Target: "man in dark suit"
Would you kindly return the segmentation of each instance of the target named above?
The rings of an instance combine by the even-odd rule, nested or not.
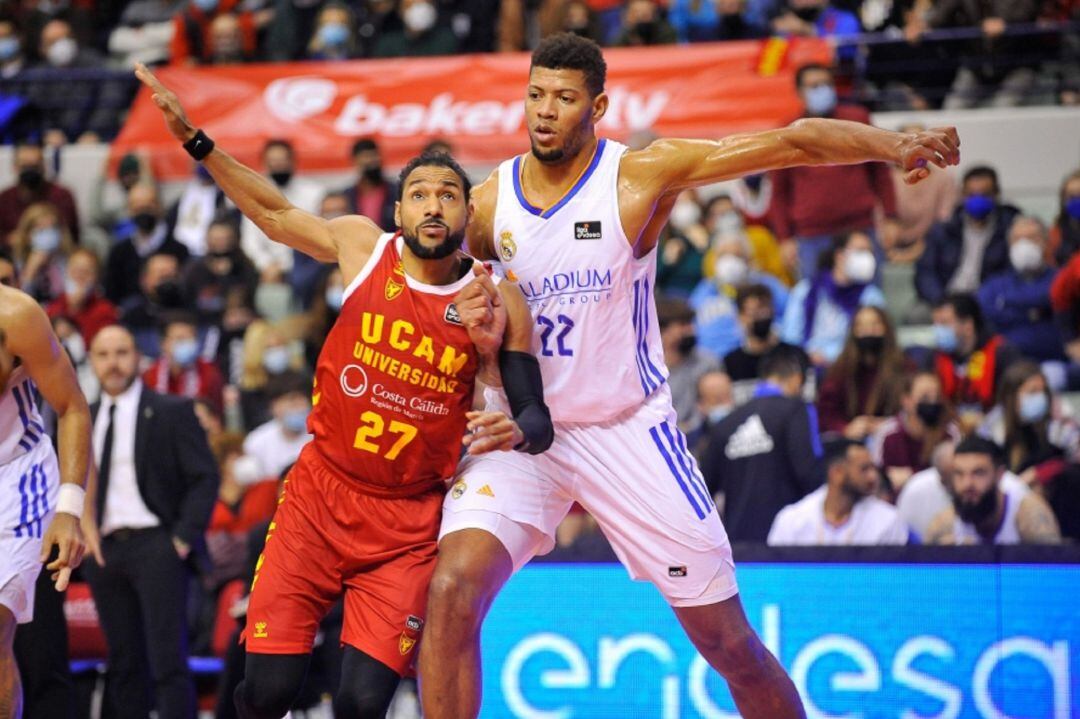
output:
[[[148,717],[154,695],[160,719],[192,719],[195,715],[194,687],[187,663],[186,597],[190,562],[204,550],[203,537],[217,494],[219,475],[204,432],[198,423],[191,400],[155,393],[143,387],[138,375],[139,354],[130,331],[115,324],[99,331],[91,344],[90,362],[102,388],[102,400],[91,407],[94,418],[93,445],[99,478],[94,500],[100,527],[103,565],[87,561],[86,572],[109,647],[109,695],[117,717]]]
[[[760,363],[760,382],[752,399],[733,411],[711,430],[704,458],[703,472],[710,493],[724,493],[723,518],[730,539],[735,542],[764,542],[776,515],[784,506],[795,502],[821,485],[823,481],[822,451],[815,408],[801,400],[805,371],[805,355],[796,347],[780,345],[763,356]]]

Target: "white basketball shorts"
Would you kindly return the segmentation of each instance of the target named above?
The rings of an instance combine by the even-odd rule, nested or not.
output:
[[[496,452],[463,459],[446,499],[440,536],[468,528],[486,530],[499,538],[510,554],[516,571],[535,555],[551,551],[556,529],[575,501],[581,504],[595,519],[633,579],[652,581],[672,606],[697,606],[715,603],[734,596],[738,592],[729,541],[697,465],[678,427],[666,384],[638,407],[610,421],[592,424],[556,423],[554,444],[540,456],[516,452]],[[500,393],[487,391],[488,410],[509,411]]]
[[[32,621],[36,579],[41,571],[40,554],[43,534],[53,517],[59,488],[59,468],[52,444],[47,436],[43,436],[31,451],[0,467],[0,528],[0,603],[12,612],[19,624]]]

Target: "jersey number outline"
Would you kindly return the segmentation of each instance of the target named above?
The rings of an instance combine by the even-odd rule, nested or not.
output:
[[[559,314],[556,318],[562,328],[556,336],[555,342],[558,355],[568,357],[573,356],[573,349],[568,347],[564,343],[565,339],[574,326],[573,320],[565,315]],[[555,356],[548,344],[549,337],[556,328],[556,323],[549,318],[539,314],[536,319],[537,324],[543,328],[541,332],[541,340],[542,348],[540,353],[544,356]]]
[[[389,424],[389,433],[401,435],[383,456],[381,446],[371,440],[382,436],[386,430],[386,421],[379,413],[369,410],[361,414],[361,419],[364,424],[358,427],[354,441],[354,448],[380,455],[389,460],[395,460],[402,450],[416,437],[418,430],[415,426],[392,419]]]

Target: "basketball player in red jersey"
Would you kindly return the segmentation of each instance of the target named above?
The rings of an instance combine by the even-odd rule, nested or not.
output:
[[[531,353],[532,323],[524,298],[511,282],[478,299],[488,308],[482,320],[504,326],[502,347],[481,358],[462,323],[454,297],[483,269],[460,250],[469,213],[469,179],[453,159],[444,154],[422,154],[403,168],[395,219],[401,232],[385,233],[366,217],[348,216],[326,221],[293,207],[269,181],[214,147],[212,141],[188,122],[176,97],[141,65],[135,73],[151,90],[170,130],[196,160],[202,161],[223,191],[270,238],[340,267],[347,287],[339,317],[327,337],[317,362],[309,429],[314,436],[290,473],[254,577],[243,640],[247,647],[246,678],[234,694],[241,718],[282,718],[301,688],[318,624],[334,602],[345,595],[343,680],[334,702],[335,716],[353,718],[384,717],[400,677],[411,667],[424,622],[427,587],[433,569],[445,482],[454,475],[462,436],[471,456],[498,450],[542,451],[552,442],[552,427],[542,396],[539,367]],[[514,419],[501,412],[469,413],[480,363],[498,365]]]

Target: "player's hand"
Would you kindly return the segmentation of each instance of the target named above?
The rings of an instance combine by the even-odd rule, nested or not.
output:
[[[502,343],[507,319],[506,310],[497,287],[487,271],[480,262],[474,262],[473,267],[474,279],[459,292],[454,301],[462,323],[481,356],[490,357],[496,355]]]
[[[46,565],[46,569],[50,571],[57,591],[63,591],[67,588],[72,570],[81,563],[85,549],[78,518],[65,512],[57,512],[45,533],[43,538],[40,562],[46,563],[54,545],[58,548],[58,558]]]
[[[101,541],[100,532],[96,518],[92,514],[92,509],[87,501],[87,507],[80,523],[81,528],[87,553],[94,559],[99,566],[104,567],[105,563],[101,546]]]
[[[955,127],[943,127],[908,134],[902,142],[900,149],[900,163],[904,171],[904,180],[906,184],[914,184],[929,176],[931,164],[943,168],[958,164],[960,159],[960,140]]]
[[[471,411],[466,413],[468,421],[467,427],[468,433],[463,438],[463,443],[468,449],[469,455],[477,455],[493,451],[509,451],[522,442],[525,437],[515,421],[504,413],[499,411],[493,412]]]
[[[170,133],[179,141],[186,142],[196,134],[196,128],[189,122],[175,93],[165,87],[143,63],[136,63],[135,74],[138,79],[152,91],[151,99],[162,112]]]

